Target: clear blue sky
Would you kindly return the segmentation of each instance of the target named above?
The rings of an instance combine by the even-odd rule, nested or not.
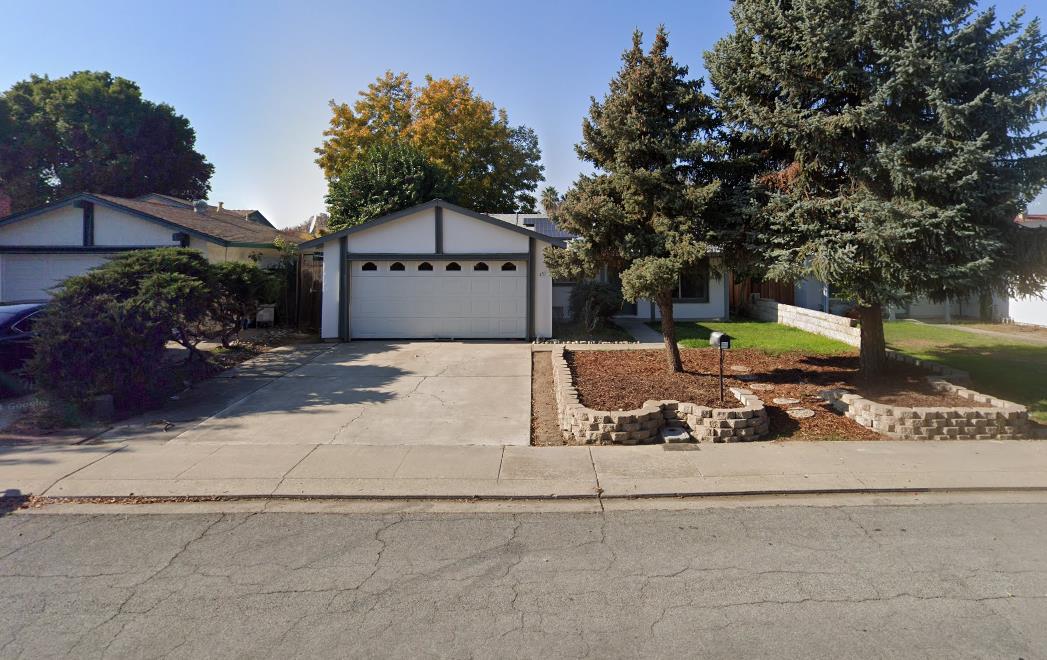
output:
[[[563,191],[584,168],[573,152],[590,96],[603,94],[635,27],[651,35],[661,22],[669,28],[672,54],[696,75],[703,75],[702,53],[731,28],[727,0],[575,2],[567,0],[516,3],[449,0],[418,2],[366,2],[180,1],[176,2],[0,0],[4,26],[0,40],[0,90],[34,73],[59,77],[78,69],[105,70],[138,82],[147,98],[169,103],[190,120],[198,135],[198,148],[216,166],[211,198],[234,208],[259,208],[277,225],[290,226],[323,209],[324,180],[312,154],[330,117],[328,100],[347,101],[385,70],[407,71],[416,82],[429,72],[437,77],[467,74],[480,94],[507,110],[511,123],[532,126],[540,137],[546,180]],[[994,3],[1007,17],[1026,3],[1015,0]],[[1033,209],[1047,212],[1047,196],[1041,195]]]

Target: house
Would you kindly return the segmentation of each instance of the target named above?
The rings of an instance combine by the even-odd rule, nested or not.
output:
[[[1043,326],[1047,327],[1047,290],[1041,292],[1040,297],[1031,296],[1023,297],[1010,297],[1007,301],[1007,307],[1005,315],[1008,320],[1015,323]],[[1033,229],[1047,229],[1047,214],[1021,214],[1016,220],[1021,226]]]
[[[517,224],[513,224],[439,200],[434,200],[302,243],[303,259],[322,257],[321,338],[328,340],[420,338],[424,339],[529,338],[552,336],[552,280],[542,256],[548,245],[563,246],[562,241]]]
[[[710,267],[710,261],[701,263],[680,279],[673,305],[674,318],[680,320],[722,320],[729,318],[729,305],[728,276],[713,276]],[[549,217],[539,214],[490,214],[502,221],[527,228],[556,240],[570,240],[573,235],[558,228]],[[570,294],[574,281],[553,280],[553,318],[562,319],[570,317]],[[655,321],[661,318],[657,305],[646,299],[641,299],[633,303],[625,303],[618,317]],[[620,280],[615,273],[608,272],[606,268],[597,276],[599,281],[620,285]],[[720,257],[713,255],[710,260],[714,262]]]
[[[85,272],[117,254],[130,250],[180,246],[198,249],[212,262],[257,260],[262,266],[277,262],[281,253],[273,243],[281,233],[257,210],[226,210],[222,204],[216,206],[155,194],[132,199],[100,194],[81,193],[44,206],[0,218],[0,301],[7,302],[47,299],[50,288],[67,277]]]
[[[947,323],[953,320],[977,320],[982,318],[982,302],[977,293],[959,298],[953,298],[943,301],[935,301],[925,296],[918,296],[904,306],[886,310],[891,318],[942,321]],[[1007,322],[1047,326],[1047,290],[1039,296],[1013,297],[1007,298],[994,293],[991,302],[991,307],[988,311],[993,322]],[[840,314],[845,312],[854,304],[845,299],[831,297],[831,288],[812,276],[795,284],[795,305]],[[1047,228],[1047,214],[1026,214],[1016,216],[1015,221],[1019,226],[1029,228]]]

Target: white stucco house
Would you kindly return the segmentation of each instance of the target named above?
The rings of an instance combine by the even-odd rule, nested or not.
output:
[[[563,244],[562,240],[439,200],[434,200],[305,242],[300,246],[305,259],[315,252],[322,254],[323,276],[321,338],[332,341],[362,339],[523,339],[552,336],[553,282],[542,257],[547,246]]]
[[[1047,328],[1047,290],[1043,290],[1039,296],[1011,297],[1007,302],[1006,318],[1015,323],[1043,326]],[[1040,228],[1047,229],[1047,214],[1022,214],[1016,220],[1021,226],[1029,228]]]
[[[730,318],[728,278],[724,276],[713,276],[709,264],[721,258],[717,255],[712,255],[709,262],[701,262],[679,280],[673,306],[673,315],[675,320],[724,320]],[[570,240],[573,235],[558,228],[550,218],[541,214],[491,214],[491,216],[512,224],[524,227],[558,240]],[[616,317],[652,321],[661,320],[657,305],[646,299],[641,299],[633,303],[626,303]],[[558,319],[570,317],[569,297],[573,282],[553,280],[553,316]],[[599,282],[620,283],[617,275],[604,269],[598,276]]]
[[[228,209],[157,194],[131,199],[99,194],[81,193],[44,206],[0,218],[0,302],[43,300],[49,297],[49,289],[67,277],[85,272],[115,255],[131,250],[180,246],[198,249],[212,262],[257,260],[262,266],[275,262],[280,254],[273,242],[281,233],[258,211]]]

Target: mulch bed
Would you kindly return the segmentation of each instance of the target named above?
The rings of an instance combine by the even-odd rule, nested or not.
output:
[[[891,363],[888,375],[875,382],[862,382],[858,377],[858,359],[856,355],[818,356],[790,353],[772,356],[751,348],[727,351],[725,362],[725,386],[753,389],[768,408],[772,438],[873,440],[881,436],[836,412],[818,396],[819,391],[838,388],[851,391],[878,402],[893,405],[974,407],[980,405],[955,395],[935,391],[925,379],[929,372],[902,363]],[[729,393],[724,406],[719,403],[718,352],[714,349],[682,349],[681,353],[685,371],[679,374],[668,371],[664,352],[659,350],[613,351],[569,351],[565,354],[583,405],[599,410],[625,410],[639,408],[646,400],[679,400],[712,407],[735,407],[740,405]],[[785,412],[791,407],[802,407],[815,411],[815,416],[804,419],[794,419]],[[781,405],[773,403],[774,398],[798,399],[800,403]]]
[[[559,425],[557,407],[555,396],[551,356],[548,351],[533,351],[532,355],[531,412],[531,444],[535,446],[559,446],[565,444]]]

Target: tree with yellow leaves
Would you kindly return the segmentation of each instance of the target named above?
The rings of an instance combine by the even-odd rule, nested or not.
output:
[[[532,212],[536,203],[534,192],[543,172],[536,133],[526,126],[510,126],[506,111],[478,95],[463,75],[441,80],[426,75],[424,86],[416,88],[406,74],[388,71],[365,89],[354,104],[331,102],[332,117],[322,146],[317,149],[318,163],[332,183],[352,164],[366,158],[372,147],[381,145],[406,144],[416,149],[444,174],[453,201],[469,208],[485,212]]]

